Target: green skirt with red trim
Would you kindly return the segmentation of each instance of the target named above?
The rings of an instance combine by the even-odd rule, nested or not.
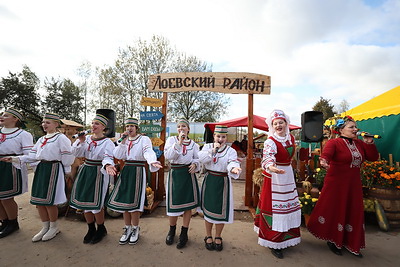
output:
[[[1,175],[0,182],[0,199],[3,199],[13,197],[21,194],[22,192],[22,179],[21,170],[16,168],[12,165],[12,163],[0,161],[0,171]]]

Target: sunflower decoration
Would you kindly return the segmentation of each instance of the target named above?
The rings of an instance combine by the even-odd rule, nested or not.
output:
[[[339,117],[334,120],[335,121],[334,125],[333,130],[335,134],[339,134],[339,129],[342,128],[345,123],[349,121],[354,121],[354,120],[351,116],[347,115],[343,117]]]
[[[318,198],[312,198],[311,195],[305,192],[302,196],[299,197],[299,200],[302,213],[310,215],[316,204],[318,200]]]
[[[317,168],[316,167],[314,176],[316,180],[316,183],[320,185],[322,188],[324,181],[327,171],[325,168]]]

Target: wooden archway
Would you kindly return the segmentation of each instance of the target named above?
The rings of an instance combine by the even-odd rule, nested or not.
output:
[[[248,94],[248,138],[246,168],[245,197],[245,205],[252,209],[258,201],[258,187],[253,185],[252,178],[255,161],[253,151],[253,94],[270,94],[271,84],[269,76],[251,73],[221,72],[187,72],[183,73],[166,73],[151,75],[148,84],[148,90],[151,92],[163,92],[163,100],[162,112],[164,115],[161,120],[161,126],[164,130],[160,133],[160,139],[164,142],[159,149],[163,151],[166,137],[167,116],[168,92],[196,91],[210,91],[222,93],[244,94]],[[158,186],[155,196],[155,200],[162,201],[165,193],[164,182],[164,170],[159,170],[158,175]],[[164,154],[159,159],[164,166],[165,162]],[[156,184],[156,178],[152,176],[152,184]]]

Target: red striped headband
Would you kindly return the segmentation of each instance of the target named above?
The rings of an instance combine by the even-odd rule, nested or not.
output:
[[[101,114],[96,114],[96,115],[93,120],[93,121],[97,121],[102,124],[102,125],[106,127],[108,122],[108,118]]]
[[[24,119],[22,114],[20,113],[21,112],[13,108],[10,108],[8,109],[3,112],[8,113],[10,114],[16,118],[20,121],[23,122]]]
[[[228,132],[228,127],[224,125],[216,125],[215,128],[214,133],[216,133],[227,134]]]
[[[138,126],[138,119],[136,118],[130,117],[125,120],[125,125],[133,125]]]
[[[46,114],[45,112],[44,119],[52,120],[57,122],[61,124],[62,124],[62,122],[60,116],[58,114],[54,113],[47,112]]]

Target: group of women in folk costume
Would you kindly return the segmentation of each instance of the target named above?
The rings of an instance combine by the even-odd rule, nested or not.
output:
[[[128,243],[132,245],[138,243],[140,230],[139,223],[140,213],[143,212],[146,195],[146,185],[147,185],[145,164],[147,163],[151,172],[157,172],[162,166],[157,159],[156,155],[152,148],[152,144],[150,138],[139,133],[138,119],[134,118],[129,118],[125,121],[126,129],[118,145],[113,151],[114,158],[124,160],[124,165],[107,202],[107,207],[118,212],[123,213],[124,223],[123,233],[118,243],[123,245]]]
[[[0,239],[7,236],[19,229],[18,218],[18,206],[14,199],[14,197],[22,194],[28,191],[28,179],[27,168],[25,164],[2,161],[12,156],[23,155],[27,155],[33,146],[33,138],[31,134],[21,129],[21,128],[25,128],[23,116],[19,111],[13,108],[8,108],[0,117],[0,126],[2,127],[0,131],[0,171],[1,175],[0,184],[0,218],[1,222],[0,231]]]
[[[72,146],[74,156],[79,157],[85,157],[85,161],[79,170],[72,189],[70,203],[71,207],[84,210],[84,216],[88,226],[88,230],[83,239],[83,243],[90,243],[94,244],[100,242],[107,233],[104,223],[105,218],[104,209],[104,204],[110,181],[110,175],[116,175],[116,170],[114,166],[113,153],[115,145],[111,140],[104,135],[105,130],[108,122],[107,118],[101,114],[97,114],[92,121],[91,130],[92,135],[88,136],[80,135],[78,140],[75,141]]]
[[[107,233],[104,223],[104,206],[123,214],[125,226],[123,234],[119,240],[120,244],[136,244],[139,238],[139,217],[144,208],[146,183],[146,173],[145,164],[147,163],[151,172],[157,171],[162,167],[156,156],[149,138],[140,134],[138,120],[130,117],[125,121],[126,131],[117,146],[103,134],[109,120],[104,116],[97,113],[92,122],[91,135],[80,134],[77,140],[71,145],[70,140],[56,129],[61,125],[60,117],[53,113],[46,113],[41,126],[46,133],[33,147],[32,135],[18,128],[24,124],[21,114],[13,109],[8,109],[1,117],[0,167],[7,173],[7,179],[0,180],[0,213],[2,221],[0,236],[6,236],[19,228],[16,218],[17,208],[13,196],[27,192],[27,176],[26,163],[38,163],[33,180],[31,203],[37,206],[43,225],[42,229],[32,238],[33,242],[50,240],[60,232],[57,225],[58,205],[66,202],[64,175],[69,173],[75,157],[84,157],[86,162],[80,167],[71,192],[70,206],[74,208],[84,210],[84,216],[89,228],[83,239],[84,243],[98,243]],[[165,156],[171,163],[171,170],[167,182],[166,199],[170,228],[165,242],[170,246],[174,241],[178,216],[183,215],[183,223],[176,248],[184,248],[188,241],[188,230],[193,208],[198,208],[204,213],[206,233],[205,244],[208,250],[222,250],[222,231],[225,223],[233,223],[233,202],[231,178],[238,178],[240,170],[235,150],[226,145],[227,131],[226,126],[217,126],[214,136],[214,143],[206,144],[203,150],[199,152],[199,146],[188,137],[190,129],[188,120],[180,119],[177,127],[180,135],[168,138],[165,148]],[[106,201],[106,196],[111,176],[117,175],[117,171],[114,165],[114,158],[124,160],[124,165],[112,191]],[[200,193],[195,173],[200,170],[200,164],[204,164],[207,170]],[[212,227],[216,224],[215,241],[212,237]]]

